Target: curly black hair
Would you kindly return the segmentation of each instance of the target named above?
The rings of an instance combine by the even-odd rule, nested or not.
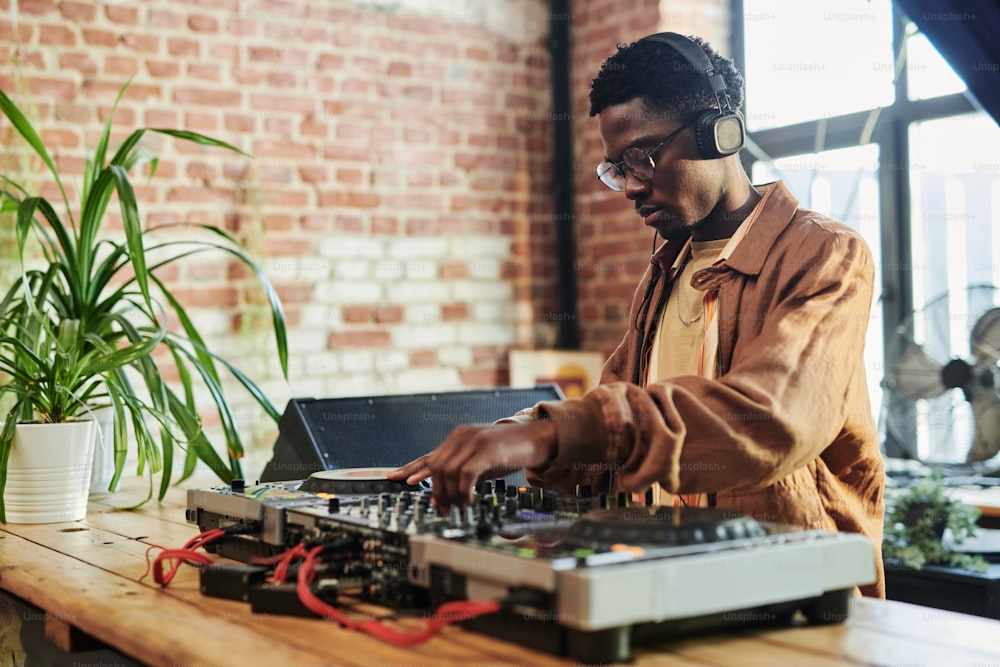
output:
[[[590,101],[590,116],[596,116],[608,107],[640,97],[648,107],[676,119],[683,119],[696,112],[718,106],[705,73],[699,68],[692,67],[682,55],[668,44],[648,39],[641,39],[628,45],[617,44],[618,51],[605,60],[598,74],[591,82]],[[742,106],[744,93],[744,79],[732,61],[721,56],[701,38],[691,36],[702,49],[724,79],[731,109],[738,109]]]

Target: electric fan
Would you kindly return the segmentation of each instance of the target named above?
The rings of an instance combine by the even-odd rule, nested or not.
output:
[[[896,337],[887,346],[887,371],[883,380],[882,433],[888,453],[898,452],[933,467],[970,472],[983,472],[983,468],[1000,465],[1000,459],[994,460],[1000,449],[1000,371],[1000,289],[984,285],[947,293],[930,301],[896,329]]]

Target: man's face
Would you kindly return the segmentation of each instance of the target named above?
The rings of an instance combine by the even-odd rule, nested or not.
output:
[[[650,154],[656,167],[653,176],[646,180],[639,179],[627,169],[623,194],[634,203],[637,211],[646,225],[655,229],[663,239],[679,240],[687,238],[712,212],[723,198],[725,178],[723,159],[705,160],[700,158],[692,125],[664,145]],[[604,109],[599,115],[599,128],[607,161],[621,162],[623,152],[632,146],[646,151],[654,148],[667,136],[682,126],[682,122],[651,111],[639,98]]]

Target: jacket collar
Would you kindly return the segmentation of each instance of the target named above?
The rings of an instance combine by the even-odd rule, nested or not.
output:
[[[757,275],[761,270],[768,254],[775,241],[791,221],[798,207],[798,202],[781,180],[769,184],[754,186],[763,194],[769,194],[760,201],[761,209],[751,231],[741,241],[726,260],[725,265],[734,270],[747,275]],[[675,242],[667,241],[655,252],[651,259],[663,272],[667,272],[687,245],[687,241]]]

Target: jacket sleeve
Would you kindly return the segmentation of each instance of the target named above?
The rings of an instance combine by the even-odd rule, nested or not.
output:
[[[762,488],[815,460],[851,420],[871,421],[871,414],[852,414],[846,399],[852,382],[863,381],[863,351],[873,291],[874,269],[870,250],[860,237],[840,225],[827,227],[814,226],[814,231],[780,245],[784,250],[771,254],[763,270],[738,297],[722,282],[719,299],[738,298],[741,304],[734,317],[748,322],[720,322],[721,327],[735,327],[738,332],[728,370],[716,380],[685,375],[642,388],[622,381],[600,386],[578,400],[538,404],[537,417],[557,420],[557,453],[546,469],[535,471],[539,480],[559,483],[558,472],[572,465],[578,471],[614,470],[623,489],[640,490],[657,481],[672,494]]]

